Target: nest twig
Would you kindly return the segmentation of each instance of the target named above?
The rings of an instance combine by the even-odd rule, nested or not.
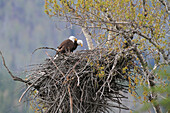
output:
[[[67,55],[59,54],[55,59],[51,57],[47,58],[43,63],[31,68],[33,69],[28,72],[27,82],[23,82],[29,85],[21,97],[20,102],[24,96],[27,92],[27,96],[34,105],[35,108],[38,105],[39,110],[43,111],[46,113],[87,113],[109,112],[112,108],[116,108],[128,110],[130,109],[127,106],[123,105],[121,101],[123,98],[127,99],[127,97],[120,92],[128,93],[128,81],[129,83],[128,77],[128,73],[133,67],[133,58],[129,52],[134,48],[129,48],[117,53],[115,51],[103,48],[97,48],[94,50],[86,50],[78,51],[74,53],[66,54]],[[122,69],[126,67],[128,67],[124,73]]]
[[[31,89],[29,89],[28,97],[32,97],[37,100],[38,104],[42,104],[41,108],[47,113],[60,112],[77,112],[84,113],[105,112],[109,111],[113,107],[128,110],[130,109],[121,103],[121,98],[128,98],[119,92],[128,92],[128,74],[121,71],[123,68],[128,66],[127,71],[134,67],[129,63],[132,62],[132,57],[129,53],[130,49],[119,53],[114,52],[113,50],[108,50],[103,48],[101,49],[89,50],[85,50],[79,51],[65,55],[60,54],[55,59],[51,58],[51,57],[37,67],[34,67],[30,74],[28,78],[34,85]]]

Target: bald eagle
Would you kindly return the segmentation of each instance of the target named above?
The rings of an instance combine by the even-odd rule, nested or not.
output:
[[[80,45],[83,46],[83,41],[81,40],[77,40],[77,38],[73,36],[70,36],[69,39],[65,40],[57,47],[59,49],[57,50],[60,54],[61,53],[73,52],[77,47],[78,46]]]
[[[82,48],[83,44],[83,41],[82,40],[78,40],[74,42],[73,52],[77,47],[77,46],[81,45]]]
[[[77,43],[77,38],[73,37],[75,36],[70,36],[69,39],[63,41],[57,48],[58,48],[58,52],[63,53],[69,52],[73,52],[75,47],[76,41]]]

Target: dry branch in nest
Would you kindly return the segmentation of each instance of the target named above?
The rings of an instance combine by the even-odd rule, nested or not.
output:
[[[38,108],[46,113],[77,113],[88,113],[109,112],[111,108],[117,108],[122,109],[129,110],[129,108],[122,104],[121,99],[128,98],[120,92],[128,93],[128,85],[129,79],[127,79],[130,75],[127,73],[133,70],[133,57],[131,56],[131,52],[132,48],[124,49],[126,50],[116,53],[115,51],[103,48],[102,49],[98,49],[91,50],[85,50],[79,51],[65,55],[61,54],[60,53],[56,59],[52,58],[47,59],[41,64],[31,67],[31,69],[28,73],[26,85],[27,84],[29,85],[21,97],[20,102],[22,98],[27,92],[27,97],[30,99],[31,103],[35,105],[36,108],[38,104]],[[125,69],[125,72],[122,70]],[[134,81],[130,81],[131,83]]]

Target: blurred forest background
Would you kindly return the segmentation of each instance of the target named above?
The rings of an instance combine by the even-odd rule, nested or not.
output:
[[[38,0],[0,0],[0,48],[6,60],[7,65],[15,75],[20,76],[25,76],[22,72],[26,70],[29,65],[36,61],[42,61],[47,56],[44,51],[40,51],[31,56],[32,53],[36,48],[44,46],[52,47],[56,48],[60,43],[71,35],[75,36],[79,39],[84,39],[80,31],[77,32],[78,28],[64,29],[64,24],[58,21],[50,19],[44,12],[44,1]],[[29,104],[19,104],[18,100],[22,93],[25,87],[21,84],[12,80],[2,64],[2,60],[0,60],[0,113],[32,113],[29,107]],[[83,48],[77,48],[80,49],[87,49],[86,42]],[[62,26],[63,30],[59,30],[56,28],[61,28]],[[51,56],[52,54],[55,52],[51,52]]]

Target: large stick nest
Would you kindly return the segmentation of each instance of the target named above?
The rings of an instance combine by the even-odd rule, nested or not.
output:
[[[88,113],[109,112],[111,107],[116,108],[128,110],[128,107],[122,104],[121,99],[126,98],[123,94],[128,92],[128,81],[129,83],[128,77],[128,73],[133,67],[133,59],[129,51],[118,53],[112,50],[101,48],[103,49],[88,50],[76,51],[78,52],[67,54],[58,54],[58,57],[55,59],[51,57],[45,60],[45,62],[32,67],[27,78],[29,82],[28,88],[26,89],[27,95],[33,101],[31,101],[34,105],[38,104],[39,110],[43,110],[47,113],[70,113],[68,112]]]

